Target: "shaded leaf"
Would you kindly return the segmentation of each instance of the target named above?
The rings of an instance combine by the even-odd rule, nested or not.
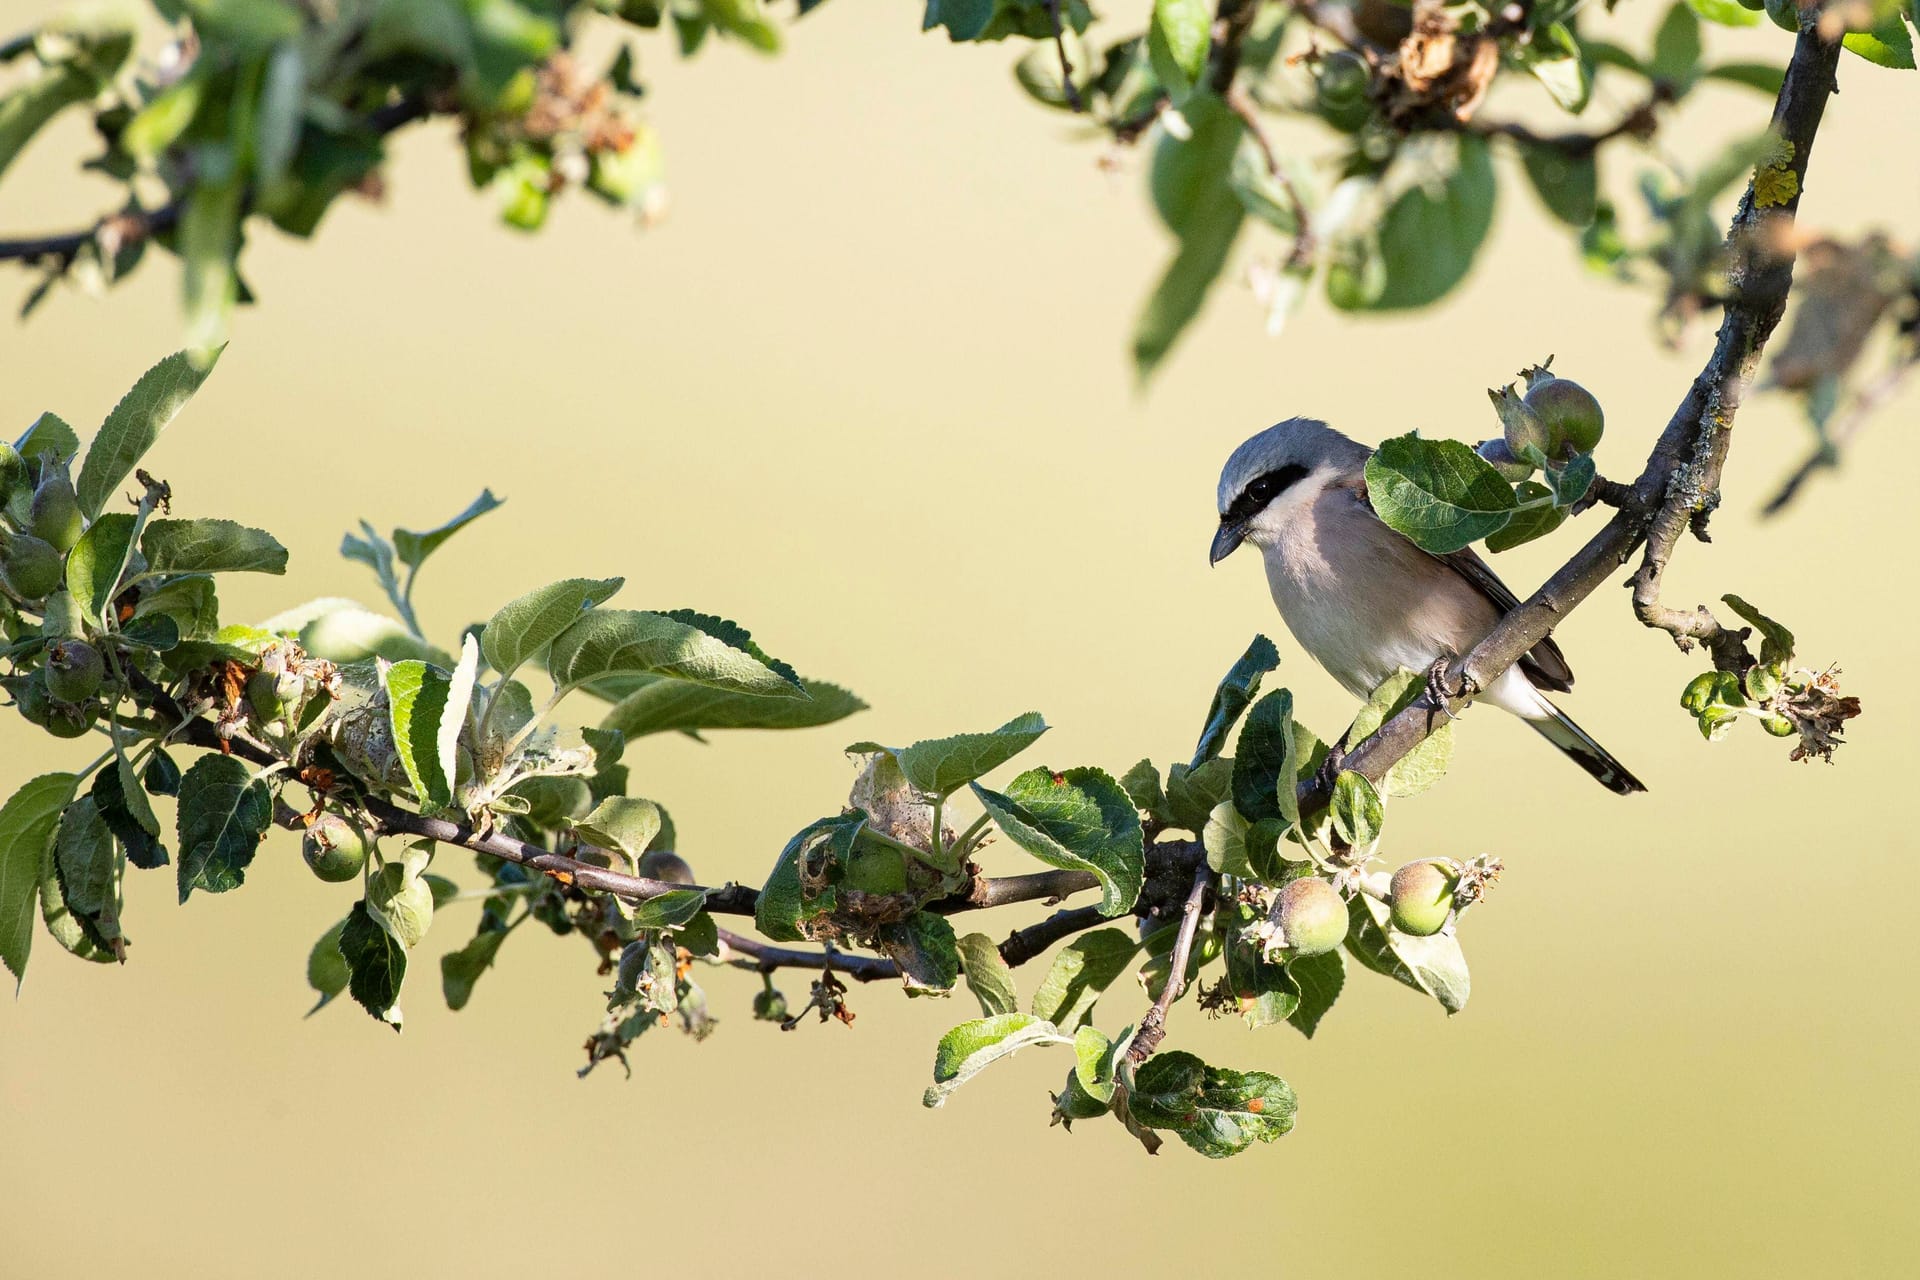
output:
[[[1002,795],[972,783],[972,790],[1008,838],[1039,860],[1057,867],[1090,871],[1102,885],[1101,913],[1111,916],[1132,909],[1144,880],[1143,832],[1138,813],[1118,782],[1098,768],[1082,767],[1057,774],[1042,766],[1017,776]]]
[[[221,572],[258,572],[283,575],[287,565],[287,551],[275,538],[263,531],[220,519],[154,519],[147,524],[140,543],[151,574],[201,574]]]
[[[162,432],[197,391],[218,361],[219,351],[199,356],[177,351],[149,368],[112,410],[93,439],[76,482],[76,493],[83,513],[90,519],[99,515]]]
[[[958,937],[956,944],[964,974],[969,988],[978,1000],[985,1016],[1015,1013],[1018,1008],[1018,993],[1014,976],[995,943],[984,933],[972,933]]]
[[[923,1096],[924,1106],[939,1108],[953,1092],[992,1063],[1030,1045],[1073,1042],[1050,1023],[1031,1015],[1014,1013],[966,1022],[946,1033],[937,1045],[933,1076],[934,1083]]]
[[[1426,440],[1412,434],[1385,440],[1368,460],[1365,469],[1368,498],[1383,522],[1436,556],[1458,551],[1506,525],[1517,502],[1512,488],[1489,463],[1468,446],[1456,440]]]
[[[265,782],[251,777],[248,767],[233,757],[208,754],[197,761],[181,779],[177,812],[179,902],[185,902],[195,887],[218,894],[239,887],[271,820],[271,795]]]
[[[967,733],[944,738],[918,741],[905,748],[891,748],[867,741],[848,746],[849,753],[868,754],[884,752],[892,756],[906,782],[922,795],[943,797],[1003,764],[1038,739],[1048,728],[1039,713],[1030,712],[1014,718],[997,729],[984,733]]]

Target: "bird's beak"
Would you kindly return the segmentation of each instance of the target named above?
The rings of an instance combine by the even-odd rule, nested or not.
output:
[[[1217,564],[1238,548],[1245,539],[1245,525],[1237,522],[1228,522],[1223,520],[1211,544],[1209,561],[1210,565]]]

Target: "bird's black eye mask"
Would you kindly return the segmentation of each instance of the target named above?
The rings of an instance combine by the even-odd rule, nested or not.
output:
[[[1282,493],[1307,475],[1309,468],[1296,464],[1290,464],[1258,475],[1233,501],[1221,520],[1224,525],[1240,525],[1251,519]]]

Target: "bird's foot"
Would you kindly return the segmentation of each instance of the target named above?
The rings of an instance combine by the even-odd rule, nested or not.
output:
[[[1447,687],[1447,677],[1450,659],[1444,655],[1435,660],[1426,674],[1426,691],[1429,702],[1450,720],[1456,718],[1456,714],[1451,708],[1451,701],[1472,697],[1478,690],[1474,681],[1463,673],[1459,688],[1451,690]]]
[[[1314,789],[1318,792],[1330,795],[1348,753],[1344,740],[1330,747],[1326,757],[1315,772],[1313,783]]]

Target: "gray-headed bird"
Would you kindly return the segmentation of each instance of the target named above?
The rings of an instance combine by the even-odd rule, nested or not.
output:
[[[1363,473],[1371,451],[1322,422],[1294,417],[1257,434],[1236,449],[1224,467],[1218,487],[1219,526],[1209,556],[1215,564],[1248,541],[1263,554],[1271,594],[1285,624],[1300,645],[1348,691],[1364,698],[1400,668],[1422,673],[1473,648],[1519,600],[1471,548],[1441,556],[1428,553],[1383,523],[1369,505]],[[1544,691],[1569,691],[1574,678],[1560,648],[1547,638],[1477,696],[1520,717],[1590,775],[1618,794],[1645,791],[1644,785],[1544,695]]]

